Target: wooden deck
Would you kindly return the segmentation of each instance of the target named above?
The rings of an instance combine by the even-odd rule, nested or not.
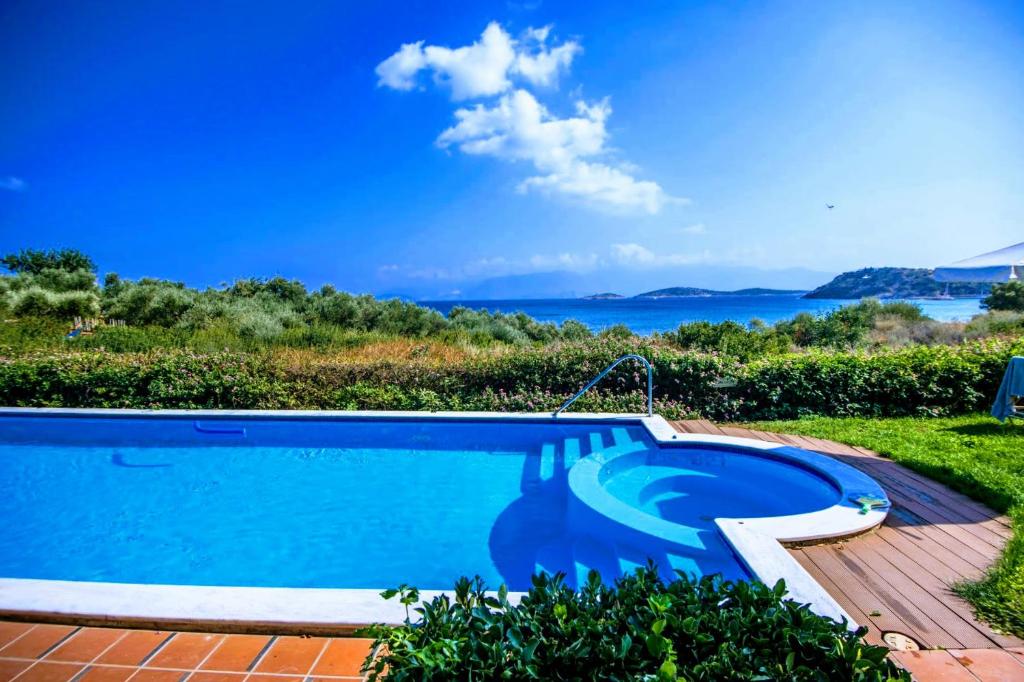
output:
[[[893,506],[885,523],[873,532],[843,541],[789,549],[793,556],[860,624],[868,626],[868,641],[882,644],[882,633],[895,632],[911,637],[923,649],[945,649],[934,653],[956,668],[967,666],[975,675],[963,679],[1024,679],[1024,640],[999,633],[974,618],[971,607],[949,589],[960,580],[979,578],[998,556],[1011,533],[1009,518],[869,450],[814,438],[779,434],[717,425],[701,419],[672,423],[680,432],[735,436],[771,441],[824,453],[859,469],[873,477],[887,492]],[[983,678],[969,666],[985,656],[1022,664],[1011,671],[1018,676]],[[962,650],[993,650],[990,655],[980,654],[964,665]],[[913,660],[911,653],[898,654],[901,660]],[[935,661],[936,657],[926,654],[915,657]]]

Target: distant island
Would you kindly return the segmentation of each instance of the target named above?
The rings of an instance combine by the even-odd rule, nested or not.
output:
[[[828,283],[806,294],[803,298],[818,299],[861,299],[866,297],[887,298],[938,298],[979,297],[987,295],[991,286],[989,283],[963,282],[944,283],[935,281],[932,276],[934,270],[921,268],[881,267],[883,268],[868,268],[840,274]]]
[[[690,297],[737,296],[762,296],[785,295],[798,295],[806,293],[806,290],[788,290],[761,288],[748,288],[731,291],[725,291],[691,287],[671,287],[642,293],[631,297],[616,293],[608,292],[598,293],[581,297],[581,300],[613,300],[630,298],[637,299],[681,298]]]
[[[729,291],[692,287],[671,287],[649,291],[632,296],[611,292],[602,292],[582,297],[582,300],[653,299],[692,298],[727,296],[798,296],[809,299],[843,299],[858,300],[869,297],[888,299],[924,299],[973,298],[987,296],[992,284],[981,282],[939,282],[933,279],[934,270],[922,268],[879,267],[862,269],[840,274],[827,283],[811,291],[763,288],[746,288]]]
[[[796,295],[805,293],[805,290],[787,290],[763,288],[748,288],[731,291],[724,291],[690,287],[672,287],[641,293],[634,297],[642,299],[666,298],[702,297],[725,296],[763,296],[786,295]]]

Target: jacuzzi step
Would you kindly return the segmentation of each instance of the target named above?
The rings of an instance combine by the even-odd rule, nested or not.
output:
[[[539,471],[539,479],[542,481],[548,481],[554,478],[556,470],[556,446],[552,443],[543,443],[541,451],[541,455]]]
[[[624,428],[612,428],[612,434],[615,446],[621,448],[629,445],[633,442],[629,435],[628,431]]]
[[[569,438],[564,441],[564,462],[566,470],[570,469],[580,458],[580,441],[576,438]]]

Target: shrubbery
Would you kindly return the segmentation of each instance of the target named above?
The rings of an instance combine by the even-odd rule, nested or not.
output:
[[[132,346],[155,348],[158,341],[171,340],[170,347],[209,348],[215,341],[222,348],[245,350],[282,346],[333,344],[340,334],[363,333],[422,338],[444,338],[451,342],[484,345],[499,343],[518,345],[591,338],[589,328],[573,320],[560,325],[539,322],[521,313],[507,315],[456,307],[447,318],[432,309],[396,299],[382,300],[340,292],[329,284],[310,294],[301,282],[280,277],[240,279],[227,286],[199,291],[182,283],[152,278],[126,280],[111,272],[104,275],[102,288],[98,286],[94,262],[75,250],[47,251],[26,250],[0,258],[13,275],[0,278],[0,313],[21,318],[50,318],[70,323],[73,317],[99,317],[121,321],[132,327],[146,329],[154,338],[148,342],[135,333]],[[46,347],[43,338],[35,347]]]
[[[949,326],[928,319],[917,305],[904,302],[883,302],[873,299],[866,299],[858,303],[841,307],[821,315],[802,313],[769,326],[757,319],[745,327],[735,322],[712,323],[704,321],[683,324],[675,331],[660,335],[663,339],[683,349],[713,351],[747,360],[768,355],[776,355],[789,352],[795,348],[817,348],[848,349],[875,345],[888,346],[905,345],[891,342],[894,330],[902,330],[906,342],[925,342],[928,335],[936,336],[935,327],[943,328]],[[886,332],[888,336],[872,335],[880,328]]]
[[[1017,281],[1011,281],[1006,283],[994,284],[989,295],[983,299],[981,306],[987,309],[1020,312],[1024,312],[1024,283]]]
[[[648,357],[655,366],[655,409],[670,419],[698,415],[720,420],[789,418],[807,414],[852,416],[951,415],[986,408],[996,390],[1010,355],[1024,353],[1024,341],[990,340],[949,347],[914,346],[880,353],[820,351],[770,356],[745,363],[723,355],[679,351],[661,342],[636,339],[594,339],[464,358],[458,362],[441,363],[418,359],[353,361],[322,355],[304,356],[301,362],[290,362],[273,354],[161,350],[144,353],[115,353],[107,351],[45,352],[0,356],[0,403],[25,406],[480,410],[551,411],[619,355],[632,351]],[[577,404],[580,411],[642,411],[646,378],[640,367],[623,364]],[[146,350],[130,328],[113,332],[124,350]],[[736,380],[733,388],[716,387],[723,378]]]
[[[760,583],[726,582],[716,576],[692,580],[684,575],[669,584],[660,580],[655,569],[647,568],[617,580],[613,587],[603,585],[596,571],[578,592],[565,585],[561,576],[536,575],[532,588],[517,606],[510,603],[503,587],[495,597],[486,594],[480,580],[463,579],[456,583],[454,601],[442,595],[415,608],[420,617],[399,627],[377,626],[366,629],[383,651],[376,660],[367,662],[370,680],[414,681],[481,680],[616,680],[625,681],[718,680],[791,680],[910,681],[910,676],[887,660],[888,648],[865,644],[862,630],[855,633],[783,597],[786,588],[782,582],[771,588]],[[383,594],[399,598],[409,608],[419,599],[416,590],[404,587]]]

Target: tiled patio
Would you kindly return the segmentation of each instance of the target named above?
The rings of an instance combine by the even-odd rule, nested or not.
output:
[[[366,639],[196,633],[20,623],[0,621],[0,682],[15,680],[26,682],[120,682],[128,680],[135,682],[239,682],[245,681],[282,682],[361,680],[360,668],[370,649],[371,641]]]

